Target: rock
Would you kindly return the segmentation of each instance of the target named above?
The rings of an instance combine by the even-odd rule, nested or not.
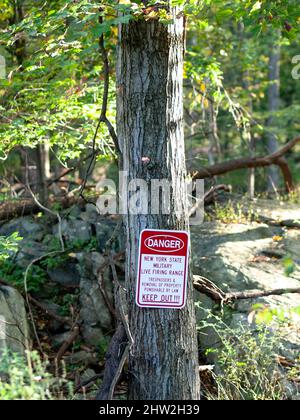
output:
[[[65,287],[79,287],[80,283],[80,277],[79,273],[77,269],[77,265],[73,262],[68,262],[63,263],[65,264],[63,265],[53,269],[48,269],[48,274],[51,280],[52,281],[61,285]]]
[[[0,351],[6,349],[19,353],[24,354],[25,350],[30,348],[30,335],[24,299],[16,289],[5,286],[0,286]]]
[[[64,357],[65,362],[69,364],[83,364],[87,366],[90,365],[95,365],[100,362],[99,361],[96,353],[88,352],[83,350]]]
[[[252,203],[252,207],[254,207],[256,213],[261,217],[281,222],[287,220],[300,220],[300,214],[299,205],[277,200],[255,199]]]
[[[81,206],[75,205],[73,206],[72,207],[72,208],[67,210],[67,213],[68,217],[73,218],[79,218],[82,211],[80,207]]]
[[[95,346],[99,346],[104,337],[104,335],[113,330],[113,321],[102,294],[99,287],[97,273],[99,268],[104,264],[105,260],[101,253],[93,252],[89,254],[79,254],[78,256],[79,260],[78,269],[80,273],[80,300],[81,306],[80,317],[82,321],[82,326],[81,330],[86,343]],[[113,302],[113,286],[109,274],[109,270],[106,270],[103,275],[104,285],[107,295],[111,302]]]
[[[96,234],[97,239],[99,246],[99,250],[104,251],[108,240],[110,240],[117,226],[117,220],[110,218],[106,218],[102,216],[99,216],[96,223],[95,222],[94,227]],[[112,248],[115,252],[119,252],[125,249],[124,234],[121,226],[120,231],[116,235],[114,243],[112,244]]]
[[[80,378],[80,382],[83,383],[87,381],[88,381],[96,376],[96,372],[92,369],[86,369],[83,373]]]
[[[95,371],[91,369],[86,369],[80,377],[80,384],[87,384],[85,387],[85,392],[84,394],[80,393],[75,394],[74,397],[75,400],[95,400],[97,394],[99,389],[101,379],[100,378],[96,379],[96,373]],[[89,381],[92,380],[91,382]]]
[[[28,268],[26,267],[35,259],[47,254],[49,250],[47,246],[41,243],[25,238],[22,241],[19,246],[19,251],[17,255],[16,260],[17,264],[24,268]]]
[[[41,301],[42,304],[45,309],[51,313],[52,313],[58,316],[62,316],[62,307],[50,301]],[[48,326],[51,332],[56,332],[62,328],[66,327],[65,323],[49,315],[49,319]]]
[[[91,204],[87,204],[86,207],[86,211],[81,213],[80,216],[81,219],[89,223],[97,223],[98,219],[99,221],[100,216],[95,205]]]
[[[284,242],[284,247],[288,255],[289,254],[299,265],[300,263],[300,233],[299,229],[290,229],[286,231]]]
[[[191,228],[192,233],[193,271],[195,275],[201,275],[209,279],[226,292],[233,291],[244,291],[248,289],[267,290],[279,288],[287,288],[300,287],[300,273],[299,266],[288,278],[284,271],[283,257],[289,255],[295,258],[299,258],[300,240],[299,230],[288,230],[277,227],[254,223],[250,225],[235,224],[231,225],[212,222],[208,222]],[[300,294],[288,294],[280,296],[271,296],[262,298],[238,301],[233,308],[225,313],[225,321],[232,331],[251,329],[255,335],[256,327],[256,321],[260,310],[255,308],[270,308],[275,311],[286,313],[293,308],[300,308]],[[202,329],[200,336],[200,346],[203,354],[209,350],[207,358],[209,363],[217,364],[217,354],[209,349],[218,349],[221,345],[220,340],[213,326],[214,318],[207,319],[208,312],[214,305],[210,299],[198,293],[195,297],[197,307],[196,311],[198,322],[204,322],[205,328]],[[300,317],[295,313],[287,322],[268,325],[269,334],[280,332],[277,352],[290,360],[295,360],[299,357],[300,349]],[[297,398],[298,390],[288,381],[284,386],[287,395],[294,391],[293,398]],[[217,366],[217,371],[221,368]]]
[[[88,242],[92,236],[92,232],[90,224],[82,220],[74,219],[68,220],[64,219],[61,224],[62,235],[66,241],[72,242],[77,241]],[[57,237],[59,237],[59,228],[56,224],[53,229],[53,234]]]
[[[68,331],[66,332],[54,335],[51,338],[51,343],[54,348],[60,348],[65,341],[67,341],[70,336],[70,331]]]
[[[10,236],[13,232],[18,232],[21,237],[33,239],[37,241],[41,241],[45,234],[47,230],[45,226],[29,216],[25,216],[27,217],[18,218],[11,221],[3,225],[0,229],[0,236]]]
[[[86,213],[91,215],[91,216],[95,215],[95,214],[99,216],[99,213],[97,209],[96,205],[89,203],[87,205],[86,203],[86,207],[85,209]]]
[[[222,289],[225,291],[240,291],[250,289],[267,289],[287,287],[299,287],[300,272],[294,273],[292,277],[286,277],[284,273],[284,267],[282,261],[265,256],[265,254],[270,255],[277,250],[282,247],[281,243],[273,241],[274,236],[284,236],[284,231],[280,228],[260,224],[244,225],[239,224],[231,225],[227,225],[219,223],[209,222],[197,227],[192,228],[193,273],[197,275],[202,275],[210,279]]]

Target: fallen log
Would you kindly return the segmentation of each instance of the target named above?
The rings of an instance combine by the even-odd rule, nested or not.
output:
[[[5,223],[13,218],[37,213],[41,211],[40,206],[36,203],[34,199],[30,198],[23,198],[25,199],[7,201],[0,203],[0,222]],[[62,196],[64,197],[55,197],[50,200],[50,204],[55,203],[59,205],[64,209],[66,209],[75,204],[85,204],[82,198],[75,197]]]
[[[50,309],[49,305],[46,303],[39,301],[32,296],[30,295],[28,295],[29,301],[33,303],[33,304],[44,312],[49,316],[63,324],[69,325],[71,327],[73,326],[73,322],[72,322],[71,318],[61,316]]]
[[[208,167],[204,167],[195,173],[193,175],[193,180],[200,179],[213,178],[211,177],[222,175],[226,173],[241,169],[251,168],[266,167],[272,165],[277,165],[281,170],[284,180],[286,189],[289,193],[294,190],[293,178],[290,169],[286,160],[283,156],[300,142],[300,137],[297,137],[276,152],[267,156],[261,157],[249,157],[231,160],[219,163]]]

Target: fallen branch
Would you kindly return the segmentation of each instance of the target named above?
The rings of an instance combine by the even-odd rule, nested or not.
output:
[[[61,359],[70,346],[72,345],[77,338],[80,332],[80,328],[79,325],[75,325],[73,329],[70,333],[69,337],[67,339],[62,345],[59,350],[55,358],[56,362],[58,363]]]
[[[114,284],[116,288],[116,306],[118,309],[118,314],[121,322],[119,324],[117,330],[112,339],[106,356],[106,360],[104,378],[100,391],[97,395],[96,400],[113,400],[114,391],[122,372],[125,363],[133,344],[133,340],[128,321],[128,317],[125,313],[123,306],[124,304],[122,300],[121,291],[125,292],[119,281],[116,270],[114,259],[112,255],[110,255],[110,264],[112,272]],[[126,348],[122,352],[122,346]]]
[[[207,205],[211,204],[216,201],[217,197],[217,193],[220,191],[231,192],[233,188],[229,185],[221,184],[219,185],[213,186],[209,191],[205,193],[204,197],[196,202],[189,212],[189,217],[192,217],[196,211],[197,211],[200,206]]]
[[[81,390],[81,389],[91,385],[95,382],[103,377],[103,373],[99,373],[101,374],[97,374],[90,378],[82,382],[75,388],[74,392],[75,394]]]
[[[28,198],[24,199],[8,201],[0,203],[0,222],[6,222],[15,217],[24,216],[30,214],[34,214],[40,212],[41,210],[40,206],[37,204],[33,198]],[[84,202],[81,198],[68,196],[60,197],[56,196],[49,200],[50,205],[53,203],[57,203],[61,208],[65,209],[75,204],[83,204]]]
[[[276,296],[278,296],[286,294],[300,294],[300,288],[285,288],[283,289],[274,289],[265,291],[255,290],[244,292],[238,292],[226,293],[226,299],[225,303],[227,303],[231,301],[240,300],[253,299],[261,297]]]
[[[276,152],[267,156],[263,157],[251,157],[236,159],[219,163],[208,167],[205,167],[193,174],[193,180],[200,179],[213,178],[211,177],[222,175],[229,172],[241,169],[249,168],[266,167],[272,165],[277,165],[281,169],[284,179],[286,188],[288,192],[294,191],[294,186],[293,182],[292,175],[287,162],[283,156],[289,151],[296,145],[300,142],[300,137],[298,137],[288,143],[282,148]]]
[[[55,178],[51,179],[50,178],[47,182],[48,187],[50,186],[54,183],[61,181],[61,179],[65,177],[74,171],[78,168],[86,161],[90,159],[93,155],[92,153],[87,156],[85,156],[81,157],[77,163],[73,167],[65,169],[62,174]]]
[[[57,314],[53,311],[48,308],[47,306],[30,295],[28,295],[29,300],[36,306],[42,310],[48,315],[63,324],[64,324],[68,325],[72,327],[73,325],[73,323],[71,319],[70,318],[61,316]]]
[[[221,184],[219,185],[213,186],[204,196],[204,204],[207,205],[208,205],[212,203],[216,201],[217,195],[219,191],[222,191],[230,193],[232,191],[232,187],[231,185]]]
[[[114,309],[113,305],[110,301],[109,297],[106,291],[104,283],[103,273],[101,272],[102,271],[98,272],[98,283],[100,291],[107,307],[113,319],[117,319],[117,315],[115,310]]]
[[[261,297],[273,296],[277,296],[287,294],[300,294],[300,288],[288,288],[265,290],[266,291],[258,290],[254,290],[242,292],[232,292],[226,293],[219,288],[212,282],[206,278],[201,276],[194,276],[194,280],[193,284],[195,289],[199,292],[209,297],[216,303],[220,305],[231,303],[238,300],[255,299]]]
[[[277,226],[290,228],[294,228],[299,229],[300,227],[300,219],[298,220],[289,219],[287,220],[277,220],[262,216],[259,216],[259,220],[262,222],[272,226]]]
[[[128,355],[128,340],[126,331],[124,325],[120,322],[116,331],[110,343],[106,356],[106,360],[103,381],[101,388],[99,392],[96,397],[96,400],[111,400],[115,386],[116,385],[121,373],[126,359]]]

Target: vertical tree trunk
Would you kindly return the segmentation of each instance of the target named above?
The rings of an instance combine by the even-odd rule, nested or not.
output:
[[[240,43],[240,49],[242,54],[240,58],[242,63],[244,63],[247,56],[249,55],[248,46],[247,34],[245,32],[245,27],[244,22],[240,21],[238,25],[238,31]],[[250,113],[252,117],[253,111],[253,102],[251,94],[249,90],[250,84],[250,73],[249,68],[247,63],[244,64],[242,77],[243,77],[242,83],[244,88],[248,95],[249,100],[247,105],[249,113]],[[250,121],[245,128],[244,126],[244,131],[247,137],[248,144],[249,150],[249,156],[254,157],[256,153],[256,144],[255,139],[252,132],[252,121]],[[255,195],[256,181],[256,168],[250,168],[248,172],[248,194],[250,199],[254,199]]]
[[[163,25],[156,20],[132,22],[120,28],[117,81],[118,103],[118,136],[122,153],[121,169],[128,172],[129,179],[145,179],[149,184],[151,179],[167,179],[172,183],[171,203],[171,215],[136,215],[128,214],[124,216],[127,243],[126,282],[128,298],[129,324],[134,341],[129,360],[130,383],[129,398],[150,400],[169,399],[183,400],[198,399],[200,390],[198,368],[197,341],[191,275],[189,281],[187,304],[183,310],[157,309],[141,309],[135,303],[135,293],[137,272],[139,237],[141,230],[147,228],[188,230],[187,198],[185,188],[185,180],[186,174],[183,129],[182,82],[184,46],[184,26],[182,17],[176,17],[180,10],[171,8],[175,24]],[[152,200],[149,194],[149,205]]]
[[[49,150],[48,145],[42,144],[36,145],[36,156],[37,176],[38,174],[37,181],[37,190],[39,195],[39,199],[42,204],[46,205],[48,200],[48,191],[47,180],[49,177],[49,173],[50,169],[49,164]]]
[[[21,67],[26,56],[26,42],[25,37],[21,34],[15,41],[13,45],[13,53],[16,58],[19,65]],[[20,0],[14,0],[14,14],[12,18],[10,20],[10,24],[17,24],[21,22],[24,18],[23,6],[23,2]]]
[[[209,141],[208,159],[210,165],[213,165],[220,160],[222,154],[219,136],[218,134],[217,113],[214,102],[208,100],[208,106],[206,107],[203,102],[203,113],[202,111],[203,116],[205,132]],[[216,158],[217,155],[217,160]]]
[[[270,114],[267,123],[267,127],[271,130],[268,134],[267,138],[268,144],[268,150],[270,154],[275,152],[278,148],[278,144],[276,136],[273,132],[276,121],[274,114],[279,110],[280,104],[280,46],[278,43],[280,39],[280,31],[278,35],[271,45],[269,59],[269,80],[270,84],[268,92],[268,110]],[[279,172],[277,166],[271,166],[268,171],[268,190],[274,192],[274,188],[277,189],[279,185]]]
[[[250,199],[254,199],[255,195],[256,185],[256,170],[255,168],[251,168],[249,169],[248,178],[248,194],[250,198]],[[256,154],[256,144],[255,139],[252,132],[252,121],[250,121],[248,126],[247,129],[247,134],[249,149],[249,156],[253,158]],[[249,90],[249,71],[245,71],[247,72],[244,72],[244,86],[247,91]],[[248,109],[249,111],[252,116],[253,110],[253,102],[251,96],[249,94]]]

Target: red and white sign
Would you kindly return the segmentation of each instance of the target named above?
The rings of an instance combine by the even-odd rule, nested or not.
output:
[[[138,306],[148,308],[158,308],[181,309],[185,306],[186,302],[187,283],[189,248],[189,234],[183,231],[147,230],[143,230],[140,237],[140,241],[138,274],[136,296],[136,302]]]

